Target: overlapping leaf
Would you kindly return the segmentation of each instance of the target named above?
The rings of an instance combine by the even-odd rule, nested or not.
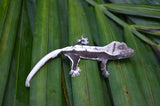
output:
[[[128,100],[128,95],[127,97],[125,86],[126,86],[124,82],[122,77],[120,68],[117,66],[119,65],[118,62],[112,62],[106,66],[109,66],[107,67],[110,73],[109,80],[109,85],[110,83],[112,98],[113,96],[114,105],[128,105],[131,103]],[[96,13],[98,26],[100,35],[99,34],[101,44],[104,45],[107,43],[109,43],[113,41],[113,40],[117,40],[121,41],[120,36],[116,36],[116,34],[120,34],[119,31],[120,30],[114,30],[117,28],[112,25],[114,25],[110,20],[105,17],[99,6],[94,7],[96,8]]]
[[[157,18],[160,19],[160,6],[156,5],[158,6],[154,5],[153,6],[151,5],[144,5],[128,4],[106,4],[103,6],[108,7],[106,8],[112,11],[125,14],[129,15],[133,15],[145,17]]]
[[[0,40],[1,38],[3,29],[6,17],[8,8],[9,6],[9,0],[1,0],[0,3],[0,9],[1,7],[0,12],[1,15],[0,16]]]
[[[62,104],[62,94],[61,77],[61,63],[60,58],[57,58],[53,60],[55,61],[48,62],[47,67],[47,92],[46,104],[53,106],[51,105],[61,106]],[[56,49],[60,48],[60,33],[58,11],[57,0],[49,0],[48,21],[48,45],[47,43],[45,44],[49,46],[48,47],[48,52],[50,52]]]
[[[160,87],[159,84],[159,80],[160,70],[158,64],[150,47],[146,45],[138,39],[131,33],[131,29],[129,27],[125,27],[125,41],[128,45],[134,49],[136,54],[129,60],[134,63],[129,65],[127,64],[121,64],[122,68],[125,80],[126,80],[127,87],[128,89],[128,93],[132,104],[135,105],[141,104],[142,105],[159,105],[159,99],[160,99],[158,95],[160,93],[158,89]],[[137,94],[135,97],[135,90]],[[133,74],[128,74],[131,72]],[[142,100],[139,99],[141,98]],[[133,84],[134,82],[134,86]],[[146,58],[147,57],[149,58]]]
[[[5,21],[6,19],[5,26],[4,24],[0,44],[0,73],[1,71],[0,78],[0,105],[2,105],[3,98],[4,94],[7,81],[10,65],[13,53],[14,45],[16,36],[18,21],[20,13],[21,7],[20,9],[21,5],[21,0],[14,0],[16,1],[11,0],[10,3],[11,5],[9,6],[7,15]]]
[[[72,86],[73,100],[73,104],[78,106],[87,105],[104,105],[104,100],[102,94],[102,90],[99,73],[98,70],[97,64],[95,61],[85,60],[86,61],[81,60],[80,63],[79,67],[81,68],[82,72],[81,72],[79,77],[72,78]],[[83,33],[84,36],[87,36],[90,42],[90,44],[93,44],[91,36],[90,37],[90,32],[86,17],[83,9],[82,6],[79,1],[71,0],[69,0],[69,39],[70,45],[72,45],[76,43],[76,40],[74,39],[79,39]]]
[[[153,62],[152,63],[156,66],[154,66],[148,70],[148,68],[144,68],[150,64],[148,62],[151,60],[143,60],[147,57],[139,54],[139,49],[140,51],[140,53],[145,50],[140,49],[139,48],[149,49],[149,47],[146,46],[145,48],[143,46],[146,44],[142,43],[142,44],[137,41],[136,46],[136,47],[137,48],[133,47],[133,43],[134,42],[130,43],[132,40],[136,41],[134,38],[129,36],[130,35],[132,34],[132,32],[142,39],[147,42],[151,42],[151,43],[155,44],[143,35],[134,29],[133,26],[129,28],[131,29],[125,29],[126,35],[125,33],[126,42],[128,42],[129,46],[135,49],[137,51],[138,48],[138,54],[134,54],[137,56],[131,58],[130,61],[128,60],[123,64],[126,64],[126,66],[122,64],[123,65],[119,65],[119,69],[114,66],[116,71],[112,72],[114,70],[113,69],[109,69],[112,70],[110,73],[113,75],[110,75],[109,79],[111,86],[111,92],[113,97],[114,105],[123,105],[121,106],[128,105],[140,105],[138,104],[145,105],[152,105],[159,104],[158,99],[159,97],[155,95],[160,92],[154,87],[150,81],[151,80],[155,80],[155,81],[158,85],[158,76],[152,77],[157,74],[154,73],[160,72],[159,71],[158,62],[157,62],[152,53],[152,52],[151,48],[151,52],[147,51],[145,52],[149,57],[149,54]],[[102,5],[95,5],[97,4],[93,2],[88,0],[88,2],[97,7],[95,7],[98,12],[96,12],[97,14],[98,20],[100,23],[99,27],[98,28],[106,30],[101,34],[100,35],[102,42],[104,41],[107,42],[103,36],[104,34],[108,37],[106,38],[109,39],[115,39],[115,36],[113,32],[112,31],[116,28],[110,29],[112,28],[107,25],[111,26],[110,24],[106,22],[102,13],[100,16],[100,11],[102,11],[108,16],[123,27],[127,24],[122,21],[111,13],[103,8]],[[133,71],[135,68],[131,67],[131,66],[133,63],[134,67],[136,66],[136,75],[139,75],[137,76],[132,76],[134,75],[134,71]],[[135,95],[134,91],[138,92],[139,96],[135,96],[134,93]],[[140,55],[140,57],[134,61],[133,60],[138,56],[136,55]],[[108,35],[105,31],[108,31],[109,34],[112,34],[109,36],[106,35]],[[139,85],[139,81],[143,81],[140,83],[145,85]],[[139,66],[140,62],[139,64],[140,61],[142,65],[141,64],[142,67]],[[132,81],[134,81],[135,85],[134,86]],[[126,31],[130,31],[130,34],[128,33]],[[114,76],[114,75],[119,75],[119,78],[118,76]],[[118,74],[118,70],[120,71],[119,74]],[[137,60],[141,58],[142,60]],[[146,76],[146,73],[150,73],[148,74]],[[139,89],[140,86],[144,86],[140,88]],[[114,77],[114,80],[111,78]],[[141,92],[144,91],[145,91],[145,93]],[[99,32],[103,32],[102,30]],[[138,45],[140,46],[142,47],[138,47]],[[110,32],[112,32],[113,33],[109,33]],[[141,72],[144,71],[144,73]],[[131,65],[127,65],[130,64],[131,64]],[[156,92],[158,93],[153,93]],[[99,8],[99,12],[98,10]]]
[[[7,86],[5,92],[5,97],[3,103],[3,105],[15,105],[13,106],[21,105],[28,106],[29,104],[29,91],[24,85],[24,83],[25,81],[31,66],[32,41],[32,33],[30,27],[29,20],[26,9],[25,4],[23,1],[22,9],[22,13],[20,21],[20,26],[18,27],[19,31],[16,39],[16,43],[15,47],[11,64],[11,66],[8,79]]]
[[[37,4],[36,17],[35,26],[33,38],[32,58],[32,67],[45,55],[47,54],[48,48],[48,18],[49,4],[49,0],[45,1],[43,0],[39,0],[38,2],[37,0]],[[46,104],[47,88],[46,89],[47,83],[47,65],[43,66],[45,67],[40,68],[42,69],[38,72],[38,75],[34,75],[36,76],[31,80],[30,95],[30,105],[33,106],[37,106],[41,105],[41,106]]]
[[[145,25],[144,24],[142,25],[138,24],[140,25],[131,25],[134,27],[139,31],[153,35],[160,36],[160,25],[156,24],[157,25],[152,24],[151,26],[151,24]]]

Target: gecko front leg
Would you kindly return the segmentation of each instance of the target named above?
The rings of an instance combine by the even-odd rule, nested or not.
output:
[[[109,73],[106,69],[106,64],[108,60],[102,60],[101,62],[101,66],[102,74],[107,78],[109,75]]]
[[[71,53],[66,53],[68,54],[64,54],[71,60],[72,64],[71,70],[69,74],[72,74],[72,77],[78,76],[81,74],[79,73],[81,70],[78,66],[79,60],[80,62],[80,57]]]

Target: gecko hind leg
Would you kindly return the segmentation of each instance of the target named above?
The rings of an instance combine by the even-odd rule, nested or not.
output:
[[[69,54],[64,54],[71,60],[72,64],[71,71],[68,73],[73,76],[72,77],[78,76],[81,74],[78,72],[81,72],[81,70],[78,66],[79,60],[80,62],[80,57],[76,55],[68,53]]]
[[[105,75],[103,76],[107,78],[109,75],[109,73],[106,69],[106,64],[108,60],[104,60],[101,62],[101,66],[102,74]]]

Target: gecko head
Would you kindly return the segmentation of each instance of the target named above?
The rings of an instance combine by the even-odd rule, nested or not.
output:
[[[106,46],[105,46],[107,51],[106,52],[111,55],[114,56],[115,56],[119,59],[127,58],[133,55],[134,55],[134,50],[130,48],[126,45],[127,44],[123,42],[113,41],[113,42],[109,44]]]

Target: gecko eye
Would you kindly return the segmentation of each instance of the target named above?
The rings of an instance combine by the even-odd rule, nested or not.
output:
[[[123,50],[127,49],[126,45],[122,45],[118,46],[118,49]]]

